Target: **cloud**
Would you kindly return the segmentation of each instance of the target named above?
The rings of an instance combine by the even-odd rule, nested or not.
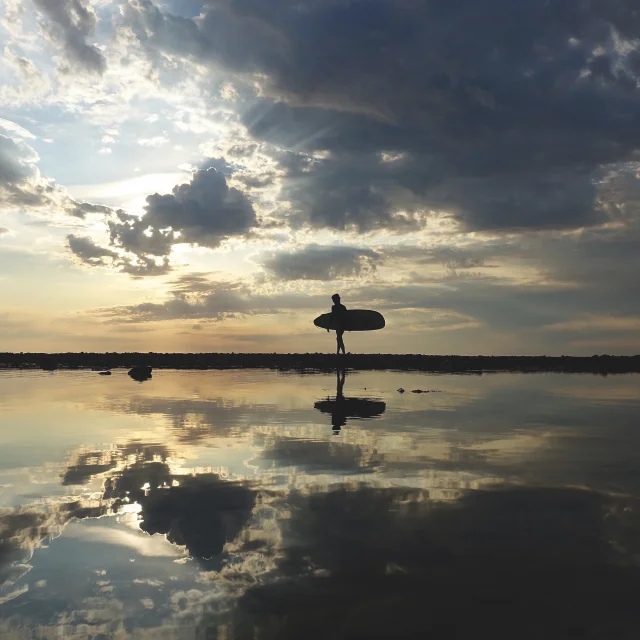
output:
[[[70,197],[66,190],[41,175],[37,165],[39,158],[38,153],[21,139],[26,136],[15,129],[12,122],[6,125],[0,122],[0,127],[21,137],[14,138],[0,133],[0,194],[2,198],[0,208],[6,210],[16,209],[44,215],[53,218],[56,213],[84,219],[89,214],[111,215],[115,211],[107,206],[77,201]]]
[[[289,224],[295,228],[306,224],[315,228],[329,228],[344,231],[356,231],[362,233],[383,230],[405,233],[422,229],[427,221],[424,204],[418,201],[414,195],[387,172],[387,167],[377,155],[332,154],[326,158],[316,158],[303,153],[285,152],[277,155],[278,167],[283,174],[280,197],[291,204],[291,212],[287,214]]]
[[[2,236],[10,233],[10,231],[9,229],[4,227],[0,227],[0,237]]]
[[[164,258],[160,263],[153,258],[142,256],[129,257],[107,248],[99,246],[89,236],[81,237],[70,233],[67,237],[68,247],[72,254],[88,267],[118,267],[120,272],[128,274],[136,278],[165,275],[171,270],[168,258]]]
[[[253,290],[247,283],[239,281],[213,281],[200,274],[185,274],[172,282],[169,299],[161,303],[142,303],[134,305],[95,309],[94,314],[108,318],[115,322],[137,322],[204,319],[214,321],[219,321],[240,316],[265,315],[273,315],[292,310],[296,310],[323,307],[327,305],[327,297],[323,295],[310,295],[302,293],[289,293],[285,292],[268,294]]]
[[[370,249],[345,246],[322,246],[313,244],[292,252],[279,251],[263,259],[261,265],[277,279],[284,280],[318,280],[325,281],[362,276],[375,271],[377,264],[381,262],[382,256],[378,253]]]
[[[6,81],[0,87],[0,101],[6,105],[19,105],[26,101],[32,101],[45,95],[51,88],[51,79],[41,72],[30,59],[15,53],[10,46],[6,46],[0,59],[4,66],[12,72],[14,82]]]
[[[487,259],[505,255],[508,251],[510,245],[506,243],[487,243],[477,242],[472,246],[459,247],[455,245],[435,244],[429,246],[413,245],[401,245],[384,247],[380,249],[385,261],[409,261],[415,265],[434,265],[439,264],[453,270],[461,269],[486,268],[492,266],[485,263]]]
[[[121,271],[132,276],[135,279],[151,276],[162,276],[168,274],[172,269],[168,258],[166,256],[159,262],[150,257],[144,256],[136,256],[134,260],[126,258],[121,261],[122,266]]]
[[[0,193],[2,197],[1,207],[6,210],[12,208],[32,210],[48,206],[62,210],[67,206],[72,207],[77,204],[69,199],[66,193],[63,189],[52,184],[41,176],[36,164],[40,158],[34,149],[18,138],[15,139],[0,133]]]
[[[206,319],[218,321],[241,314],[252,315],[256,313],[270,314],[279,312],[275,306],[265,306],[266,300],[259,296],[253,297],[249,289],[245,284],[238,282],[211,282],[207,290],[198,292],[194,294],[183,290],[175,290],[171,292],[171,297],[165,303],[143,303],[136,305],[99,310],[99,313],[112,317],[117,321],[127,321],[138,322],[181,319]]]
[[[135,502],[141,505],[141,529],[149,534],[162,533],[173,544],[186,546],[190,554],[203,562],[223,553],[224,544],[235,539],[250,516],[258,493],[247,483],[228,481],[215,474],[173,474],[166,462],[169,453],[160,445],[150,445],[139,442],[132,442],[111,452],[80,452],[64,474],[64,484],[84,483],[99,474],[108,474],[102,499],[105,504],[111,503],[115,512],[123,504]],[[117,462],[127,462],[125,468],[115,469]]]
[[[125,464],[126,462],[140,464],[159,460],[166,461],[170,454],[170,450],[163,444],[134,440],[107,450],[82,450],[75,451],[69,461],[62,479],[62,485],[80,485],[85,484],[98,475],[105,473]]]
[[[92,239],[88,237],[81,237],[71,234],[67,236],[69,250],[83,262],[92,266],[104,266],[109,263],[104,258],[110,259],[109,262],[120,259],[120,255],[115,252],[101,247],[94,243]]]
[[[54,43],[62,49],[69,66],[62,69],[66,74],[76,70],[101,75],[106,69],[106,61],[104,56],[96,46],[87,44],[87,40],[94,32],[97,22],[97,17],[91,5],[83,0],[33,0],[37,9],[43,13],[46,19],[42,24],[44,31]]]
[[[161,135],[148,138],[139,138],[137,142],[140,146],[147,147],[158,148],[163,146],[169,142],[169,138],[165,135]]]
[[[17,508],[5,508],[0,514],[0,600],[7,591],[11,591],[17,580],[30,570],[31,566],[27,564],[33,555],[33,551],[41,546],[47,539],[60,535],[67,523],[75,517],[98,517],[106,513],[106,508],[95,502],[63,501],[50,503],[45,509],[42,504],[27,504]]]
[[[282,473],[284,469],[293,467],[310,475],[317,474],[335,473],[344,475],[349,474],[365,474],[372,473],[378,463],[375,456],[359,445],[321,441],[302,440],[291,438],[275,438],[261,453],[259,463],[263,469],[277,469]]]
[[[350,3],[279,0],[266,6],[257,0],[240,3],[208,3],[197,20],[164,13],[149,1],[129,0],[125,16],[150,58],[163,54],[194,61],[259,86],[260,98],[243,109],[242,119],[253,137],[303,154],[321,150],[330,153],[324,160],[311,163],[302,174],[291,166],[283,177],[283,196],[302,225],[364,231],[382,228],[404,230],[420,228],[432,211],[448,213],[463,229],[475,231],[582,228],[608,222],[598,192],[600,166],[627,161],[640,143],[639,55],[636,41],[640,33],[632,1],[620,0],[613,9],[606,2],[550,4],[541,0],[520,0],[515,11],[510,0],[491,0],[480,9],[474,0],[463,0],[446,9],[432,4],[383,0]]]
[[[16,191],[31,178],[37,178],[37,171],[34,164],[38,159],[38,156],[32,148],[18,140],[16,140],[4,135],[0,135],[0,187]]]
[[[189,183],[175,186],[171,194],[161,195],[157,193],[147,197],[146,213],[140,218],[123,213],[118,214],[117,219],[109,222],[112,244],[138,255],[168,256],[174,244],[185,243],[216,249],[228,237],[247,235],[259,223],[251,203],[243,192],[227,185],[226,177],[214,168],[195,171]]]
[[[494,491],[468,491],[458,500],[439,502],[429,499],[429,493],[413,489],[344,487],[308,495],[292,493],[288,501],[289,512],[281,525],[283,555],[278,568],[287,580],[263,581],[246,592],[234,608],[232,629],[248,629],[268,637],[303,637],[322,638],[336,636],[414,638],[442,634],[463,638],[486,629],[495,639],[506,640],[520,627],[532,637],[541,634],[556,640],[567,636],[567,629],[622,628],[632,636],[639,626],[636,614],[625,594],[640,582],[638,569],[626,567],[626,557],[616,564],[601,541],[605,537],[623,545],[625,527],[634,527],[622,511],[636,512],[636,501],[617,501],[593,491],[561,488],[513,488],[506,486]],[[611,603],[624,603],[627,623],[611,622]],[[511,604],[507,611],[502,605],[506,598]],[[537,616],[527,616],[534,607]],[[558,599],[566,606],[557,608]]]
[[[12,121],[0,118],[0,126],[10,133],[15,135],[20,138],[25,139],[34,139],[37,137],[29,131],[23,127]]]
[[[88,215],[95,214],[107,216],[121,210],[116,211],[110,207],[104,205],[94,204],[86,202],[80,202],[72,201],[68,207],[66,212],[70,215],[80,218],[84,218]]]

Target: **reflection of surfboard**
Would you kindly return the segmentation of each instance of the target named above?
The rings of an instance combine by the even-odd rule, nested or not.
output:
[[[380,313],[370,310],[347,310],[347,326],[344,328],[348,331],[369,331],[381,329],[385,327],[385,319]],[[314,320],[314,325],[320,328],[334,330],[332,313],[326,313],[321,315]]]
[[[383,414],[386,409],[386,403],[382,401],[371,400],[362,398],[345,398],[339,399],[338,398],[314,402],[314,408],[323,413],[333,414],[337,413],[344,418],[374,418]]]

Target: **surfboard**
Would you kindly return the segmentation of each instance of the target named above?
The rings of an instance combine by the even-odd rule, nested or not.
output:
[[[370,310],[349,309],[347,312],[347,322],[346,331],[371,331],[381,329],[385,327],[385,318],[378,312]],[[314,321],[315,326],[324,329],[334,330],[332,313],[325,313],[316,318]]]

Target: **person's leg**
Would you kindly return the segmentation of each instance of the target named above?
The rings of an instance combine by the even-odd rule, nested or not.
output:
[[[344,355],[346,352],[344,343],[343,338],[343,331],[338,331],[336,332],[337,340],[337,353],[339,353],[341,349]]]

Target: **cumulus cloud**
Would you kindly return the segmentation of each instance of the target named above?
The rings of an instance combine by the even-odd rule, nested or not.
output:
[[[69,67],[62,70],[68,73],[76,70],[97,74],[102,74],[106,68],[106,61],[104,56],[96,46],[86,42],[93,33],[97,23],[97,17],[91,5],[84,0],[33,0],[36,8],[44,14],[45,19],[42,23],[44,31],[55,44],[62,49]]]
[[[0,237],[2,236],[10,233],[10,231],[9,229],[4,227],[0,227]]]
[[[375,270],[382,257],[378,252],[369,249],[345,246],[322,246],[313,244],[299,250],[290,252],[280,251],[264,258],[261,263],[265,269],[278,279],[283,280],[318,280],[325,281],[362,276]]]
[[[228,186],[225,176],[214,168],[195,171],[189,183],[175,186],[171,194],[161,195],[157,193],[147,197],[146,213],[141,218],[120,212],[115,220],[109,222],[112,243],[137,255],[167,256],[174,244],[185,243],[214,248],[230,237],[246,235],[254,227],[258,225],[258,220],[252,204],[242,191]]]

